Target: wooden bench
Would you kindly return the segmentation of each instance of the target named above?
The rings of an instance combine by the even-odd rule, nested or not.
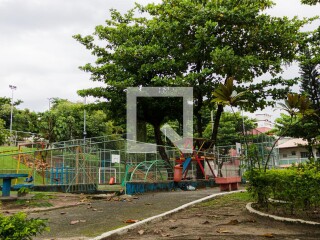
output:
[[[220,191],[230,191],[238,190],[238,185],[241,181],[241,177],[240,176],[237,176],[233,177],[217,177],[215,178],[215,182],[220,185]]]

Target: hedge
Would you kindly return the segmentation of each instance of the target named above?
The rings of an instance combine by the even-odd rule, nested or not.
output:
[[[270,198],[277,200],[284,201],[291,205],[293,210],[302,209],[308,209],[320,207],[320,173],[318,167],[314,164],[302,164],[298,166],[294,166],[287,169],[274,169],[265,171],[256,169],[251,170],[246,172],[246,177],[248,181],[248,190],[260,206],[267,206]]]

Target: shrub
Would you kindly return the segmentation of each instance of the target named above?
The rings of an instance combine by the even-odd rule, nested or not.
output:
[[[21,187],[18,191],[18,196],[24,196],[28,194],[29,192],[30,194],[30,189],[26,187]]]
[[[312,163],[295,166],[286,169],[274,169],[265,171],[254,169],[247,171],[245,176],[249,182],[248,187],[249,192],[255,199],[260,206],[267,207],[269,198],[274,198],[274,199],[288,202],[292,208],[292,212],[295,210],[302,210],[309,209],[313,207],[316,208],[320,206],[320,190],[319,186],[320,182],[320,172],[318,172],[317,166]]]
[[[0,214],[0,239],[7,240],[30,240],[35,236],[44,232],[45,231],[49,231],[49,228],[47,226],[47,220],[41,219],[27,219],[27,215],[24,213],[19,212],[11,216],[4,216]]]

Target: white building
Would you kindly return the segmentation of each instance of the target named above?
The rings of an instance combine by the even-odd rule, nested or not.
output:
[[[258,128],[263,127],[270,128],[271,130],[274,126],[274,125],[271,120],[272,115],[265,113],[261,114],[255,114],[255,118],[257,119],[257,126]]]

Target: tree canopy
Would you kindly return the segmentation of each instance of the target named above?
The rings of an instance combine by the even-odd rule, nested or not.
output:
[[[315,4],[320,3],[320,0],[301,0],[301,3],[311,5],[317,5]]]
[[[97,58],[94,64],[89,63],[80,68],[90,73],[93,81],[105,82],[106,86],[78,91],[82,95],[89,95],[106,98],[108,106],[112,113],[114,118],[120,121],[125,114],[125,93],[127,87],[164,86],[186,86],[194,88],[194,113],[197,124],[196,131],[200,137],[203,131],[202,110],[212,99],[212,91],[220,84],[226,84],[227,78],[233,78],[237,89],[247,90],[246,98],[250,101],[244,107],[252,111],[258,108],[263,108],[267,105],[274,104],[274,100],[283,98],[295,81],[288,81],[276,76],[282,69],[283,64],[288,64],[295,59],[299,44],[304,35],[299,29],[310,20],[303,20],[274,17],[265,14],[264,10],[273,6],[273,2],[268,0],[253,1],[249,0],[234,1],[230,0],[223,1],[175,0],[165,0],[160,4],[137,5],[136,9],[122,15],[117,10],[111,10],[111,19],[106,20],[106,24],[97,26],[93,35],[83,36],[79,35],[73,36],[82,44]],[[257,84],[252,81],[266,72],[277,78],[270,80],[265,80]],[[223,108],[220,104],[217,109],[215,123],[218,127]],[[163,113],[163,119],[173,114],[174,110],[170,104]],[[217,136],[211,136],[215,142]],[[139,16],[137,12],[145,14]],[[144,112],[141,116],[146,116]]]

